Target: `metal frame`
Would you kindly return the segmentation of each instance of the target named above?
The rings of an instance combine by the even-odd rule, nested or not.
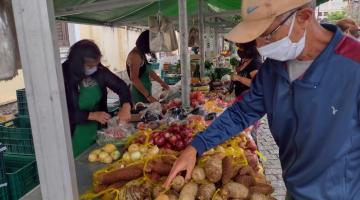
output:
[[[187,1],[183,0],[178,0],[179,8],[179,31],[180,31],[179,35],[180,45],[180,60],[182,76],[182,103],[184,108],[190,108],[190,92],[191,92],[190,88],[191,80],[190,82],[191,77],[190,62],[190,57],[188,45],[188,26],[187,5]]]
[[[200,76],[201,78],[205,76],[205,53],[204,28],[204,0],[198,0],[198,9],[199,33],[199,42],[200,62]]]
[[[39,0],[35,1],[23,0],[12,0],[15,21],[22,65],[23,67],[27,98],[28,102],[31,121],[32,132],[34,143],[43,199],[60,200],[78,200],[78,193],[71,139],[65,95],[59,49],[55,42],[55,18],[52,0]]]
[[[67,7],[59,10],[56,10],[55,15],[57,17],[59,17],[73,15],[84,13],[101,11],[110,10],[118,8],[136,5],[156,2],[161,0],[130,0],[132,1],[126,0],[104,0],[106,1],[101,1],[92,3],[84,4],[76,6]]]

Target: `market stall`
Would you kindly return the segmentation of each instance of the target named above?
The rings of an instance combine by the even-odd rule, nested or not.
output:
[[[70,131],[64,91],[62,72],[60,65],[59,53],[54,42],[55,23],[55,15],[59,19],[83,23],[114,26],[129,25],[135,25],[139,22],[144,23],[143,19],[158,12],[160,6],[168,6],[167,10],[161,11],[170,17],[179,17],[180,43],[180,52],[182,72],[182,105],[188,109],[191,103],[190,96],[190,61],[188,49],[188,13],[196,12],[197,1],[185,1],[181,0],[161,1],[139,0],[128,1],[124,0],[84,1],[71,0],[63,1],[59,0],[51,1],[41,0],[37,1],[19,0],[12,0],[22,65],[23,67],[32,131],[41,186],[42,199],[78,199],[82,189],[78,187],[78,181],[83,180],[80,172],[76,174],[76,167],[72,154]],[[233,185],[223,184],[214,188],[212,184],[208,185],[212,192],[204,193],[209,196],[223,195],[235,198],[241,198],[249,194],[254,195],[258,191],[250,188],[262,183],[267,190],[262,190],[261,194],[267,196],[271,193],[271,188],[264,181],[264,177],[257,177],[254,171],[261,175],[261,167],[256,163],[257,170],[239,170],[250,164],[249,158],[260,154],[253,147],[249,147],[247,143],[248,138],[240,137],[233,140],[224,147],[208,153],[204,160],[199,160],[200,167],[204,164],[211,165],[205,161],[220,153],[220,158],[213,158],[215,164],[211,164],[217,169],[223,167],[219,160],[223,161],[227,167],[231,166],[231,155],[235,158],[235,164],[241,164],[238,171],[226,177],[227,181],[237,179]],[[218,17],[234,14],[230,12],[234,8],[240,8],[240,1],[234,0],[229,1],[209,0],[203,2],[214,10]],[[127,187],[128,182],[142,178],[148,179],[155,168],[147,169],[147,164],[152,165],[151,161],[157,162],[156,158],[162,158],[163,153],[144,160],[140,155],[140,159],[145,166],[141,169],[136,169],[139,176],[125,179]],[[183,196],[196,195],[194,188],[205,183],[204,181],[196,183],[173,189],[179,190],[187,188],[188,192],[179,192]],[[136,159],[124,163],[127,159],[123,156],[121,160],[109,166],[111,170],[120,169],[127,169]],[[206,181],[223,183],[224,174],[219,175],[215,178],[205,174]],[[108,188],[113,182],[100,178],[101,184],[106,186],[105,191],[113,191],[113,188]],[[234,175],[251,176],[251,184],[246,187],[242,187],[248,183]],[[218,111],[218,101],[213,102],[209,105],[205,104],[204,107]],[[245,150],[250,149],[252,154],[248,157],[239,148]],[[157,145],[147,140],[142,145],[149,146]],[[177,151],[183,148],[184,144],[175,145]],[[176,157],[176,152],[168,154],[170,158]],[[242,193],[235,192],[231,187],[239,189]],[[155,173],[153,179],[162,178]],[[89,195],[95,195],[99,194],[90,192]],[[147,8],[152,12],[146,13]],[[134,188],[130,190],[139,190],[139,188]],[[158,146],[162,143],[157,140]],[[145,134],[146,138],[151,137]],[[212,174],[208,170],[207,174]],[[110,192],[111,196],[115,192]],[[130,152],[129,147],[126,151]],[[187,138],[187,142],[191,141]]]

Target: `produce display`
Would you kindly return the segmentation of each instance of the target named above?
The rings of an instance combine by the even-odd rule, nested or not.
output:
[[[115,145],[108,144],[100,149],[94,150],[89,156],[89,161],[109,163],[110,165],[93,173],[93,185],[91,189],[80,197],[84,200],[98,199],[105,200],[239,200],[270,200],[274,199],[271,195],[274,191],[273,187],[267,182],[259,158],[265,159],[257,149],[257,147],[250,134],[251,127],[238,136],[206,152],[199,158],[189,180],[185,180],[185,173],[180,173],[173,181],[170,189],[164,189],[162,185],[171,171],[173,165],[180,153],[192,140],[194,136],[204,130],[230,103],[222,96],[215,93],[205,94],[201,92],[192,92],[191,97],[192,106],[198,108],[189,113],[184,111],[181,107],[181,101],[175,99],[167,103],[165,111],[163,106],[163,119],[149,120],[138,123],[136,132],[127,137],[125,148],[121,157]]]
[[[112,144],[108,144],[103,147],[99,149],[94,150],[89,154],[88,158],[89,162],[101,162],[107,164],[109,164],[119,159],[121,155],[122,154],[118,151],[116,146]]]

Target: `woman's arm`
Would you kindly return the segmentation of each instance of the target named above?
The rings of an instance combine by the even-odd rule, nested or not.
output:
[[[139,78],[139,72],[143,61],[139,54],[133,52],[129,54],[128,61],[129,61],[128,63],[130,66],[130,79],[137,90],[138,89],[145,97],[149,97],[150,95],[150,91],[147,91],[146,89]]]
[[[251,86],[252,80],[256,75],[258,71],[259,70],[255,70],[250,73],[251,79],[244,77],[242,77],[238,75],[234,75],[233,77],[233,81],[237,81],[240,82],[245,85],[249,87]]]
[[[152,79],[159,83],[162,87],[163,88],[166,90],[169,90],[170,88],[157,74],[153,71],[151,71],[150,74],[151,79]]]

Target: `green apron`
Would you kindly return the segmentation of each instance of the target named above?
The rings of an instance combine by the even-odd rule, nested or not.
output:
[[[80,124],[76,125],[73,137],[72,136],[73,153],[76,158],[79,155],[83,152],[93,144],[94,144],[96,140],[96,136],[99,126],[98,122],[94,121],[89,121],[84,124]],[[80,110],[89,112],[93,112],[97,111],[98,107],[102,97],[102,92],[100,87],[95,80],[91,78],[86,78],[88,79],[84,79],[80,85],[79,100],[79,106]]]
[[[150,64],[146,66],[146,71],[144,72],[140,78],[140,80],[144,86],[145,88],[149,93],[149,95],[152,95],[152,83],[150,79],[150,73],[152,72]],[[131,85],[131,92],[133,104],[135,104],[139,102],[148,103],[148,101],[144,95],[133,85]]]

